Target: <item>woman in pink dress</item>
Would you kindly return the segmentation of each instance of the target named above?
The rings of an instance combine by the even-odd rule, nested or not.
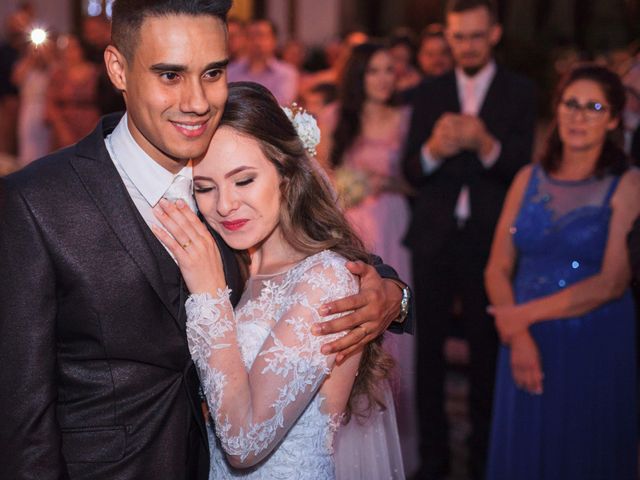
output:
[[[354,48],[345,68],[339,88],[339,102],[326,108],[321,117],[322,142],[319,149],[319,159],[333,174],[337,189],[342,198],[347,217],[370,251],[381,256],[404,278],[411,278],[409,253],[402,243],[409,219],[409,207],[406,197],[407,189],[401,175],[400,163],[410,118],[410,109],[393,104],[395,77],[392,57],[385,47],[379,44],[365,43]],[[386,335],[385,347],[397,361],[393,391],[406,474],[411,474],[418,466],[413,393],[413,335]]]

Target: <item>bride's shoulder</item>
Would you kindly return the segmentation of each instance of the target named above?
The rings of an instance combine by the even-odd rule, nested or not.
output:
[[[322,278],[336,282],[343,282],[350,283],[357,280],[357,277],[350,272],[346,266],[348,259],[341,255],[331,250],[324,250],[306,258],[294,269],[295,277],[306,282],[311,281],[315,278]]]
[[[306,257],[301,263],[302,267],[304,264],[304,269],[310,269],[320,265],[322,266],[346,269],[346,264],[348,261],[345,257],[331,250],[326,249]]]

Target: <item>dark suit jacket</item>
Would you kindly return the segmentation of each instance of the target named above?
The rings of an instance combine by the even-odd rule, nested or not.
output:
[[[502,147],[500,157],[491,168],[485,169],[475,152],[465,151],[444,160],[441,166],[431,175],[424,175],[419,154],[423,143],[430,137],[436,121],[446,112],[460,113],[461,108],[459,103],[455,72],[451,72],[422,84],[415,93],[412,117],[404,165],[405,175],[418,192],[413,203],[413,216],[405,242],[419,258],[432,258],[440,252],[452,232],[457,228],[454,212],[459,193],[463,185],[469,186],[471,214],[465,229],[473,240],[468,246],[486,257],[489,250],[494,230],[506,192],[516,172],[524,165],[530,162],[535,117],[533,84],[527,79],[498,66],[496,73],[487,93],[479,114],[491,134],[501,142]]]
[[[198,394],[199,382],[186,344],[184,307],[177,310],[167,293],[141,220],[105,148],[104,137],[115,127],[120,115],[106,116],[94,132],[76,145],[42,159],[0,182],[0,479],[45,479],[78,478],[99,480],[204,478],[201,459],[195,454],[199,450],[208,451]],[[229,248],[219,241],[229,284],[236,294],[241,292],[237,265]]]

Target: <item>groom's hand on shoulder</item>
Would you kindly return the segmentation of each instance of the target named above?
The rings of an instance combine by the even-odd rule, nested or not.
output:
[[[363,262],[347,262],[347,267],[352,273],[360,278],[360,290],[357,294],[323,305],[319,310],[320,315],[325,316],[348,312],[348,314],[336,319],[314,325],[314,333],[318,335],[325,335],[344,331],[348,331],[347,335],[322,347],[322,353],[327,354],[337,353],[336,362],[340,363],[352,353],[362,348],[368,343],[383,333],[395,319],[399,318],[401,310],[402,295],[402,287],[394,280],[381,278],[374,267]]]

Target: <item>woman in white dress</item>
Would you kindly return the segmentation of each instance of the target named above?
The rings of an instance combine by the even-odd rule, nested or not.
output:
[[[230,302],[220,256],[214,239],[184,202],[161,202],[155,213],[170,234],[158,228],[153,230],[175,257],[191,294],[187,302],[187,335],[192,356],[198,368],[217,437],[211,439],[211,478],[335,479],[335,469],[332,451],[333,435],[345,416],[355,408],[351,401],[357,395],[359,411],[382,403],[377,386],[389,373],[390,361],[376,340],[337,364],[334,355],[321,354],[322,345],[341,334],[325,337],[313,335],[318,323],[333,317],[321,317],[317,309],[324,303],[358,292],[358,281],[345,266],[348,260],[367,261],[369,257],[336,205],[331,189],[305,149],[315,132],[311,125],[299,133],[269,92],[255,83],[231,83],[224,114],[206,155],[194,168],[195,195],[200,212],[221,238],[245,258],[248,278],[241,300],[234,310]],[[377,478],[391,477],[382,470]]]
[[[46,96],[52,71],[55,66],[55,43],[51,40],[41,45],[35,46],[30,46],[24,56],[15,65],[12,74],[12,82],[19,87],[20,95],[20,106],[18,116],[18,158],[19,166],[23,167],[35,160],[51,152],[51,130],[45,119]]]

